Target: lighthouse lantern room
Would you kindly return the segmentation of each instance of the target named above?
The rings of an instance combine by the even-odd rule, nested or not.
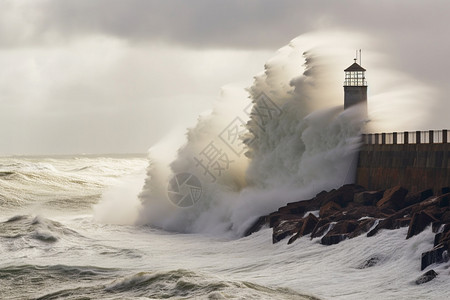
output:
[[[365,73],[366,69],[356,62],[358,58],[355,58],[353,64],[344,70],[345,74],[344,89],[344,109],[354,105],[361,104],[362,108],[367,116],[367,82],[365,78]]]

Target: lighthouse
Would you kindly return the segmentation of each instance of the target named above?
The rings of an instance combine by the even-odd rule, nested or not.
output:
[[[354,105],[360,105],[362,111],[367,117],[367,83],[365,79],[365,73],[366,69],[356,62],[358,58],[355,58],[353,64],[344,70],[345,74],[344,89],[344,109]]]

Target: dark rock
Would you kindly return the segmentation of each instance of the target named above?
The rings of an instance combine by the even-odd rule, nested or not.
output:
[[[337,244],[346,239],[350,239],[367,232],[367,236],[373,236],[381,229],[396,229],[402,227],[409,226],[406,239],[418,234],[431,224],[435,233],[434,248],[422,254],[421,265],[422,270],[435,263],[445,262],[449,260],[450,242],[450,189],[443,189],[440,197],[434,197],[431,189],[408,195],[408,191],[399,185],[384,191],[366,191],[358,185],[345,185],[338,189],[327,192],[323,191],[318,194],[312,199],[289,203],[267,216],[259,217],[246,232],[246,236],[260,229],[267,224],[273,228],[273,244],[289,236],[288,245],[303,236],[310,234],[311,239],[321,237],[320,244],[329,245]],[[433,270],[424,274],[415,281],[418,285],[432,280],[436,275]],[[360,269],[376,266],[380,261],[380,257],[371,257],[359,266]],[[310,213],[306,216],[307,211],[319,210],[319,218]]]
[[[292,243],[298,239],[300,237],[301,237],[298,231],[297,233],[290,237],[290,239],[288,241],[288,245],[292,244]]]
[[[318,194],[313,199],[307,200],[303,200],[295,202],[288,203],[287,205],[278,209],[278,212],[281,213],[290,214],[303,215],[305,212],[317,210],[321,207],[324,197],[330,193],[323,191]]]
[[[428,209],[431,207],[438,207],[439,205],[439,203],[440,197],[432,197],[419,203],[415,205],[411,206],[407,208],[410,212],[412,214]]]
[[[322,191],[317,194],[316,194],[315,198],[319,198],[327,194],[328,194],[328,192],[324,190],[322,190]]]
[[[355,207],[348,210],[342,212],[342,216],[339,214],[333,216],[333,221],[345,220],[358,220],[364,217],[381,218],[385,218],[389,216],[389,215],[380,210],[376,207],[372,206],[358,206],[360,207]]]
[[[439,205],[438,203],[439,207],[448,207],[450,203],[450,193],[445,193],[447,194],[444,194],[438,197]]]
[[[319,210],[320,206],[321,206],[320,197],[321,193],[320,192],[317,196],[310,200],[306,201],[305,200],[305,205],[307,205],[307,207],[306,211],[310,211]]]
[[[428,282],[434,279],[438,274],[433,270],[429,270],[418,278],[415,282],[418,285]]]
[[[354,231],[349,235],[349,238],[353,238],[358,236],[364,233],[368,232],[373,225],[375,221],[376,220],[372,218],[370,219],[366,219],[359,221],[358,225]]]
[[[304,200],[300,201],[289,203],[285,206],[278,209],[278,212],[282,213],[299,215],[303,215],[306,211],[311,210],[310,208],[312,201],[313,200]]]
[[[443,223],[450,223],[450,209],[446,211],[442,214],[442,215],[440,219],[440,222]]]
[[[321,239],[320,243],[324,245],[330,245],[337,244],[347,238],[347,236],[343,234],[327,234]]]
[[[263,226],[268,224],[267,220],[267,216],[261,216],[254,222],[252,226],[251,226],[245,231],[244,235],[245,237],[250,235],[255,232],[259,231]]]
[[[368,206],[372,206],[376,204],[383,196],[384,191],[365,191],[355,194],[354,198],[354,202],[363,205]]]
[[[404,227],[406,227],[410,225],[411,219],[410,217],[402,217],[404,218],[399,218],[394,220],[393,228],[391,229],[398,229]]]
[[[364,269],[375,266],[376,265],[380,262],[381,258],[377,256],[374,256],[365,261],[359,266],[358,265],[358,269]]]
[[[300,228],[296,234],[289,239],[288,244],[290,244],[300,237],[308,234],[312,232],[319,221],[317,217],[310,213],[307,217],[303,219],[303,223],[301,228]]]
[[[325,232],[329,231],[329,230],[335,223],[330,222],[330,220],[326,218],[324,219],[319,219],[319,221],[316,225],[311,234],[311,239],[319,237],[325,234]]]
[[[285,238],[294,234],[299,228],[299,226],[301,226],[303,221],[300,219],[293,219],[289,220],[285,220],[280,222],[273,228],[272,241],[274,243],[276,243]]]
[[[433,196],[433,191],[432,189],[428,189],[423,191],[414,193],[415,194],[410,194],[406,196],[404,201],[405,207],[419,203]]]
[[[421,262],[421,270],[423,270],[427,267],[432,264],[437,263],[447,262],[448,260],[448,246],[440,244],[432,249],[432,250],[422,253]]]
[[[276,213],[272,213],[267,217],[268,219],[269,227],[273,228],[273,227],[277,226],[280,222],[294,220],[301,220],[302,218],[301,216],[297,215],[280,213],[278,212],[274,212]]]
[[[358,222],[354,220],[345,220],[340,222],[339,222],[334,225],[321,240],[321,244],[325,245],[329,245],[336,244],[344,240],[349,237],[350,234],[357,228],[358,224]]]
[[[333,227],[329,232],[329,234],[349,234],[353,232],[358,226],[358,222],[354,220],[345,220],[337,223]]]
[[[432,223],[432,229],[433,233],[446,233],[450,231],[450,221],[444,221],[443,223],[442,216],[441,219],[439,221],[435,222]]]
[[[319,221],[317,217],[314,215],[310,213],[304,220],[303,224],[300,230],[300,234],[303,236],[311,233]]]
[[[333,201],[331,201],[327,203],[320,208],[319,215],[321,218],[325,218],[334,214],[341,210],[342,208],[341,206]]]
[[[278,212],[274,212],[274,213],[269,214],[267,218],[268,218],[269,227],[272,228],[274,227],[276,223],[280,220],[280,217],[284,214],[282,214]]]
[[[433,245],[434,247],[438,245],[439,244],[443,234],[442,233],[441,231],[439,234],[438,232],[435,236]]]
[[[450,244],[450,231],[443,231],[440,236],[439,240],[437,244]]]
[[[429,225],[433,222],[437,221],[435,218],[428,213],[424,211],[418,213],[415,213],[413,216],[409,225],[408,233],[406,238],[408,239],[413,236],[418,234],[421,232]]]
[[[317,194],[315,198],[320,207],[324,205],[330,201],[332,200],[330,200],[336,192],[336,191],[337,190],[333,189],[328,192],[322,192],[318,194]]]
[[[379,230],[384,229],[393,229],[395,228],[394,223],[395,225],[395,218],[391,217],[390,217],[383,220],[379,220],[377,225],[371,230],[367,233],[367,237],[369,237],[373,236],[378,233]]]
[[[321,197],[321,206],[325,205],[326,204],[331,201],[332,201],[338,204],[339,206],[344,207],[349,203],[353,201],[355,193],[359,193],[364,191],[365,189],[361,186],[353,184],[346,184],[338,189],[330,191],[328,194],[323,194]]]
[[[424,212],[428,213],[428,214],[438,220],[435,221],[441,220],[441,218],[445,212],[446,212],[447,208],[443,208],[438,206],[439,205],[434,205],[436,206],[430,206],[425,209]]]
[[[380,208],[391,208],[395,210],[398,210],[405,207],[405,203],[404,202],[406,194],[407,196],[408,190],[400,186],[396,186],[394,187],[389,189],[384,192],[383,197],[382,199],[377,202],[376,206]]]
[[[446,194],[450,193],[450,187],[442,187],[441,190],[441,194]]]

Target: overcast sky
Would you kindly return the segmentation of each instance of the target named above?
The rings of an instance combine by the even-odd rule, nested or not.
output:
[[[448,73],[450,69],[450,1],[379,0],[375,1],[327,0],[305,1],[261,0],[159,0],[0,0],[0,154],[142,153],[171,130],[191,124],[199,113],[210,108],[219,95],[221,87],[230,84],[244,87],[251,84],[253,75],[263,70],[265,61],[278,49],[297,36],[313,31],[336,29],[356,31],[378,41],[376,50],[390,58],[394,68],[436,89],[442,108],[433,127],[450,127],[448,116]]]

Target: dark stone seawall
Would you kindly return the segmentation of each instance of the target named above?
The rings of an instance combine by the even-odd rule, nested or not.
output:
[[[356,178],[356,183],[370,190],[382,190],[395,185],[400,185],[406,188],[411,192],[416,192],[431,188],[437,192],[443,187],[450,187],[450,160],[449,156],[450,150],[450,143],[442,143],[438,144],[369,144],[363,145],[360,151],[359,156]]]

